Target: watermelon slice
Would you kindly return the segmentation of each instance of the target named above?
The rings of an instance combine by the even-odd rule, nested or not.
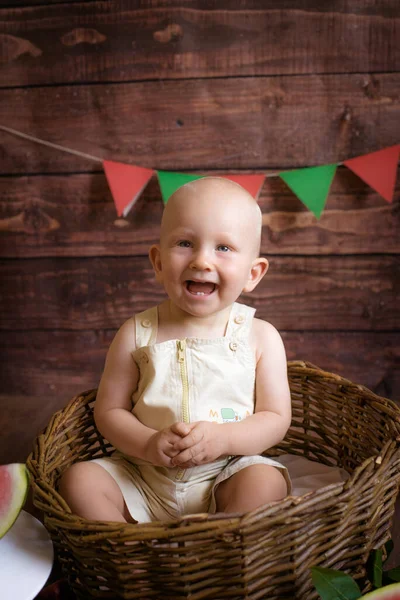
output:
[[[25,502],[27,496],[29,485],[29,477],[25,464],[13,463],[15,464],[0,465],[0,538],[2,538],[11,527],[16,520]]]
[[[393,583],[395,584],[388,585],[369,593],[362,597],[363,599],[374,600],[400,600],[400,583]]]

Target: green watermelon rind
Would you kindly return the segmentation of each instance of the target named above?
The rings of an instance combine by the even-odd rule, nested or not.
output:
[[[383,587],[373,591],[369,593],[362,597],[362,599],[373,600],[400,600],[400,583],[394,583]]]
[[[29,485],[29,475],[25,464],[19,463],[15,463],[8,465],[3,465],[12,470],[11,475],[13,486],[13,492],[9,511],[4,515],[2,517],[0,521],[0,539],[6,534],[15,522],[19,515],[28,495]]]

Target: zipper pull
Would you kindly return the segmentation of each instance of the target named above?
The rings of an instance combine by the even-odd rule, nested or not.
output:
[[[179,363],[183,363],[185,360],[185,351],[186,341],[184,340],[178,340],[177,343],[178,357],[178,361]]]

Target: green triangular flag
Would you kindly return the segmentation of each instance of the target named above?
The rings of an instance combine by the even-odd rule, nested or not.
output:
[[[337,164],[315,167],[311,167],[290,171],[283,172],[279,174],[280,178],[285,182],[302,202],[319,218],[324,208],[331,184],[337,168]]]
[[[191,181],[203,178],[205,175],[193,175],[181,173],[165,171],[157,171],[158,178],[161,190],[164,205],[166,204],[169,198],[178,188]]]

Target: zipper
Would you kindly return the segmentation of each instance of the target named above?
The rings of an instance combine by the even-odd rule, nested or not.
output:
[[[182,418],[183,422],[189,423],[190,419],[189,414],[189,386],[187,370],[186,349],[186,339],[177,341],[177,355],[179,366],[180,375],[182,386]],[[176,474],[176,480],[180,481],[184,477],[185,469],[179,468]]]
[[[187,369],[186,350],[186,339],[178,340],[177,343],[178,360],[181,380],[182,384],[182,418],[183,422],[188,423],[190,422],[189,409],[189,386]]]

